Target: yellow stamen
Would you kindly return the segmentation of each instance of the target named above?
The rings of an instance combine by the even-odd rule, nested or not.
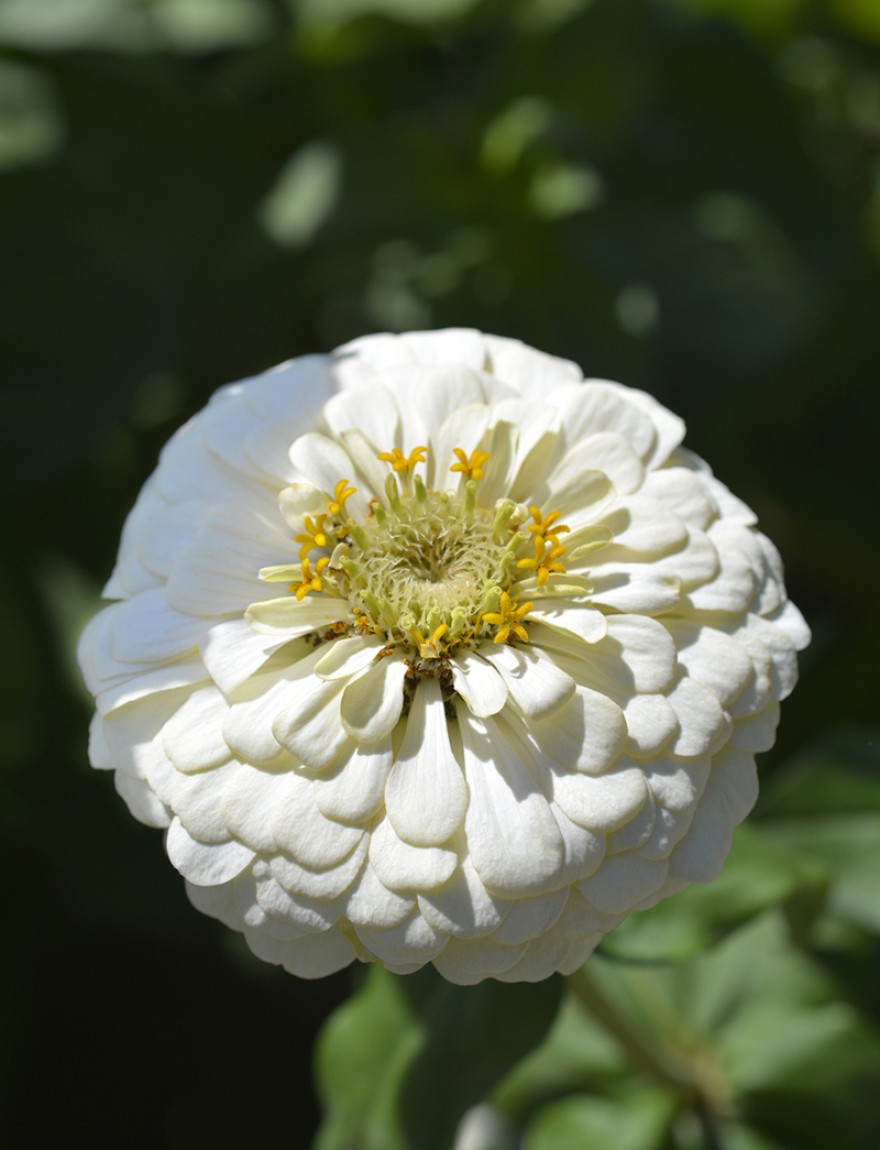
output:
[[[418,646],[421,658],[439,658],[443,652],[439,642],[448,629],[448,625],[444,623],[437,626],[426,641],[421,632],[414,628],[410,630],[410,634]]]
[[[542,536],[536,535],[534,539],[535,558],[527,559],[522,559],[517,562],[517,567],[521,569],[530,569],[535,571],[538,586],[545,586],[552,572],[565,573],[566,568],[559,560],[566,550],[564,546],[560,545],[551,546],[548,551],[548,541]]]
[[[523,642],[528,642],[528,634],[522,623],[528,613],[534,605],[531,601],[518,605],[516,600],[511,600],[507,592],[502,592],[500,598],[499,611],[485,613],[482,617],[483,621],[499,627],[493,641],[497,644],[505,643],[512,633]]]
[[[412,450],[408,456],[404,456],[403,452],[398,448],[394,448],[389,452],[380,452],[377,457],[380,461],[388,462],[395,473],[404,472],[408,475],[412,472],[417,464],[425,461],[425,456],[428,450],[427,446],[418,446]]]
[[[301,563],[303,580],[299,585],[291,584],[290,588],[291,592],[295,592],[297,600],[301,601],[311,590],[321,591],[323,583],[321,576],[323,571],[329,562],[329,557],[323,557],[317,561],[314,572],[311,571],[308,559],[304,558]]]
[[[563,533],[570,532],[571,528],[567,525],[555,523],[562,516],[559,510],[549,513],[545,519],[537,506],[530,506],[529,509],[534,520],[533,524],[529,525],[529,531],[535,534],[537,538],[542,538],[552,542],[556,546],[560,545],[558,536]]]
[[[453,453],[459,461],[450,467],[450,472],[462,472],[466,480],[479,480],[483,474],[483,466],[490,457],[490,453],[480,451],[475,449],[468,458],[462,448],[454,448]]]
[[[344,512],[347,499],[356,492],[355,488],[348,485],[349,481],[346,479],[341,479],[336,484],[334,490],[334,497],[329,503],[329,514],[335,517],[337,517]]]
[[[324,523],[327,517],[327,513],[321,513],[313,520],[309,515],[304,518],[305,533],[294,536],[294,541],[302,544],[299,553],[299,559],[304,559],[314,547],[324,548],[328,546],[327,536],[324,530]]]

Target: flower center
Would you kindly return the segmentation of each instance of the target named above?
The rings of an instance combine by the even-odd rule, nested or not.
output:
[[[424,638],[443,628],[444,647],[474,636],[481,614],[496,605],[501,591],[508,586],[516,549],[507,525],[513,505],[496,513],[475,505],[467,489],[462,497],[418,488],[416,494],[399,496],[388,509],[374,504],[374,515],[353,532],[344,566],[349,578],[348,596],[352,606],[383,630],[391,629],[396,639],[415,641],[420,647],[428,644]]]
[[[299,602],[312,593],[329,592],[349,601],[352,623],[333,630],[333,634],[371,632],[383,637],[390,646],[402,646],[428,671],[453,648],[492,638],[495,643],[528,642],[527,617],[534,603],[518,601],[516,584],[527,579],[533,594],[566,569],[561,559],[566,550],[559,537],[570,530],[554,511],[545,516],[538,507],[519,507],[511,500],[499,500],[492,509],[477,503],[478,485],[490,455],[477,449],[469,457],[458,448],[450,471],[462,474],[458,490],[429,490],[414,469],[423,461],[428,448],[416,447],[407,457],[397,448],[377,456],[389,465],[384,500],[372,499],[368,517],[360,523],[347,515],[346,502],[356,489],[340,478],[324,513],[303,517],[303,530],[293,538],[300,546],[298,567],[289,564],[261,570],[263,580],[287,582]],[[520,531],[530,514],[532,522]]]

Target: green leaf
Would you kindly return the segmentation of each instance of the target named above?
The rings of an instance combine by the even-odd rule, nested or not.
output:
[[[405,979],[373,966],[360,992],[331,1017],[321,1036],[317,1054],[318,1085],[327,1116],[315,1150],[443,1150],[451,1144],[460,1119],[467,1109],[486,1098],[499,1079],[545,1036],[557,1012],[562,983],[555,978],[535,985],[509,985],[489,980],[471,988],[446,983],[431,967]]]
[[[669,1093],[657,1090],[634,1090],[616,1099],[588,1096],[570,1097],[543,1108],[528,1127],[522,1150],[569,1150],[573,1147],[612,1147],[616,1150],[654,1150],[662,1144],[675,1111],[675,1100]]]

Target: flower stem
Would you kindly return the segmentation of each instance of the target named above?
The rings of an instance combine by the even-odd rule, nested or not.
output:
[[[703,1091],[701,1083],[686,1059],[674,1051],[662,1048],[634,1026],[615,1006],[599,987],[585,965],[567,978],[567,984],[580,1004],[617,1042],[626,1052],[633,1066],[694,1104],[703,1098]]]

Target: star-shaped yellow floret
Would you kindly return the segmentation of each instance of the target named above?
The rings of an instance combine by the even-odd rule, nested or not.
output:
[[[538,538],[543,538],[558,546],[559,542],[558,536],[571,530],[570,526],[556,522],[561,516],[560,510],[550,512],[545,519],[539,507],[531,505],[529,509],[535,522],[527,529]]]
[[[566,567],[558,560],[565,552],[565,548],[560,545],[548,547],[547,541],[542,536],[535,536],[534,541],[535,558],[522,559],[517,562],[517,567],[521,569],[530,569],[535,571],[538,586],[545,586],[552,572],[565,573]]]
[[[321,513],[313,519],[309,516],[304,517],[304,533],[295,536],[294,541],[302,544],[298,555],[301,560],[305,559],[314,547],[324,548],[328,546],[328,540],[324,528],[324,523],[329,513]]]
[[[334,490],[334,497],[329,503],[329,514],[336,517],[342,514],[345,509],[345,504],[348,498],[356,492],[356,488],[349,486],[349,479],[340,479],[336,484]]]
[[[524,642],[528,642],[528,634],[522,622],[534,604],[530,601],[518,606],[517,600],[511,600],[507,592],[501,592],[499,611],[483,613],[482,620],[500,628],[493,639],[494,643],[499,644],[506,642],[512,633]]]
[[[377,459],[389,463],[395,473],[405,472],[407,474],[411,473],[417,464],[425,461],[425,457],[428,450],[427,446],[417,446],[406,457],[400,449],[395,447],[391,451],[378,453]]]
[[[490,457],[490,453],[474,449],[469,458],[461,448],[454,448],[453,453],[459,461],[450,466],[450,472],[462,472],[466,480],[479,480],[483,474],[483,466]]]
[[[302,582],[298,584],[290,584],[290,590],[295,593],[297,600],[301,601],[311,590],[321,591],[323,585],[322,574],[329,561],[329,557],[323,557],[316,562],[314,573],[310,567],[308,559],[304,558],[301,565],[302,571]]]

